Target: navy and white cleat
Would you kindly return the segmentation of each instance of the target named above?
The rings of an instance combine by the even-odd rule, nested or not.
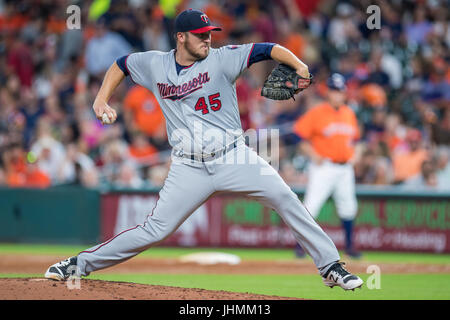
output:
[[[45,274],[45,278],[60,281],[66,280],[72,277],[77,277],[76,271],[77,265],[77,257],[75,256],[59,262],[49,267]]]
[[[323,281],[325,285],[331,288],[335,286],[339,286],[345,290],[350,290],[355,291],[353,290],[357,288],[361,288],[363,284],[363,280],[357,276],[350,273],[344,268],[344,262],[337,262],[331,266],[323,277]]]

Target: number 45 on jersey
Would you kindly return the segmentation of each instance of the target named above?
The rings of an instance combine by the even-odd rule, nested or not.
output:
[[[219,111],[222,105],[220,99],[220,94],[219,92],[208,96],[209,105],[209,109],[205,97],[200,97],[196,103],[195,108],[196,111],[202,111],[202,114],[208,114],[210,109],[213,111]]]

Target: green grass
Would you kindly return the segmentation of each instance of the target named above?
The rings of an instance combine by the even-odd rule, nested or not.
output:
[[[142,253],[137,257],[160,258],[177,258],[182,255],[196,252],[209,251],[218,251],[237,255],[246,260],[291,260],[295,259],[293,250],[287,249],[267,249],[205,248],[176,248],[154,247]],[[450,264],[450,254],[405,253],[393,252],[364,252],[362,261],[378,262],[383,263],[410,263],[433,264]],[[58,245],[0,244],[0,254],[23,254],[52,255],[71,256],[89,247],[89,246]],[[346,256],[342,256],[343,260],[347,260]]]
[[[93,273],[88,279],[130,282],[191,288],[202,288],[212,290],[223,290],[230,291],[315,299],[364,299],[379,300],[402,299],[450,299],[450,274],[381,274],[381,289],[368,289],[367,284],[368,274],[359,274],[365,282],[363,289],[352,292],[346,292],[338,288],[330,289],[324,286],[318,274],[292,275],[256,275],[178,274],[100,274]],[[137,257],[165,258],[177,258],[185,254],[203,251],[217,251],[235,254],[246,260],[291,260],[295,259],[292,249],[260,249],[204,248],[173,248],[155,247],[143,253]],[[373,263],[395,263],[450,264],[450,255],[384,252],[364,252],[364,257],[362,261],[369,261]],[[70,256],[90,247],[88,246],[52,245],[0,244],[0,260],[2,254],[24,254]],[[0,274],[0,277],[42,277],[42,274]]]
[[[450,275],[418,274],[395,275],[391,274],[381,275],[381,290],[369,290],[365,284],[363,289],[347,292],[339,288],[330,289],[322,284],[321,278],[317,275],[191,275],[177,275],[152,274],[150,275],[111,275],[95,275],[92,279],[121,281],[196,288],[202,288],[212,290],[222,290],[238,292],[247,292],[261,294],[314,299],[368,299],[372,300],[389,299],[450,299]],[[369,275],[365,274],[359,274],[365,281]]]
[[[251,293],[313,299],[338,300],[390,300],[394,299],[405,300],[416,300],[420,299],[431,300],[450,300],[450,274],[381,274],[381,289],[368,289],[367,284],[368,274],[358,274],[366,281],[361,290],[345,291],[339,288],[330,289],[323,285],[318,275],[253,275],[181,274],[146,274],[132,275],[97,274],[89,276],[89,279],[130,282],[146,284],[161,285],[192,288],[200,288],[212,290],[223,290],[237,292],[247,292]],[[26,275],[11,274],[7,275],[0,275],[0,277],[42,277],[42,275]]]

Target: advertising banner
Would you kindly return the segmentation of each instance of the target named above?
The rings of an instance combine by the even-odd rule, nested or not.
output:
[[[446,253],[450,252],[450,202],[446,199],[426,199],[372,198],[368,197],[358,199],[358,213],[355,223],[355,245],[359,250],[408,251]],[[210,199],[188,218],[173,235],[166,239],[162,245],[217,247],[295,247],[295,240],[293,235],[277,213],[248,198],[222,195]],[[102,196],[102,239],[106,240],[123,230],[144,222],[147,215],[151,213],[158,199],[157,194],[133,194],[109,193]],[[327,201],[316,221],[332,239],[338,248],[344,248],[344,235],[332,201]]]

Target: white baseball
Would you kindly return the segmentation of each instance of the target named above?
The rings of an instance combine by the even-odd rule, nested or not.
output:
[[[103,113],[102,118],[102,123],[105,124],[110,124],[112,123],[107,114],[108,113]]]

